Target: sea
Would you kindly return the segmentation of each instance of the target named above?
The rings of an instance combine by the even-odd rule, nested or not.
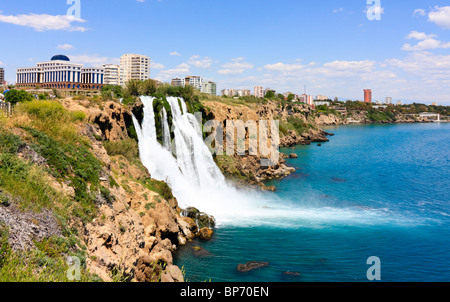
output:
[[[360,282],[376,280],[391,282],[417,282],[450,281],[450,123],[415,124],[351,125],[328,127],[324,130],[334,133],[329,142],[281,149],[286,154],[296,153],[298,158],[286,160],[286,164],[296,168],[296,172],[283,179],[267,181],[267,185],[274,185],[277,191],[264,193],[261,199],[275,200],[282,209],[292,209],[293,215],[288,215],[289,210],[265,219],[243,222],[239,219],[227,221],[216,228],[212,240],[205,242],[194,240],[174,252],[174,263],[184,269],[186,281],[195,282]],[[238,271],[237,266],[251,261],[267,262],[266,266],[247,272]]]

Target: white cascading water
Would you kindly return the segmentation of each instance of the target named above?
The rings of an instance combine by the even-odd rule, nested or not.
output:
[[[166,150],[171,151],[171,143],[170,128],[168,124],[168,119],[166,110],[163,106],[163,108],[160,113],[161,121],[161,125],[163,140],[163,145]]]
[[[386,216],[376,211],[368,210],[358,210],[342,208],[301,206],[299,201],[280,200],[274,193],[238,189],[227,183],[222,173],[215,163],[208,147],[204,144],[201,128],[195,116],[187,112],[185,101],[174,97],[167,97],[172,113],[174,140],[171,144],[166,110],[162,110],[162,120],[163,146],[158,142],[157,138],[153,105],[154,97],[142,96],[143,109],[144,115],[141,126],[133,115],[133,121],[138,136],[141,161],[151,174],[152,178],[164,181],[169,185],[181,208],[192,206],[215,217],[218,225],[269,225],[287,227],[319,227],[329,223],[360,224],[387,223]]]

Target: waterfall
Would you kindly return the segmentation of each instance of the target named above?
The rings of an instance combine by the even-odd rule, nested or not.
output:
[[[215,163],[209,150],[203,140],[201,128],[197,119],[192,114],[188,113],[184,100],[168,96],[167,101],[171,105],[174,140],[171,144],[166,110],[162,111],[162,122],[163,144],[158,143],[157,138],[153,105],[154,97],[142,96],[144,116],[141,125],[133,115],[133,120],[139,142],[139,150],[141,161],[151,174],[152,178],[166,182],[170,187],[181,208],[192,206],[215,217],[217,221],[217,226],[228,225],[250,226],[259,225],[266,225],[287,227],[312,226],[327,224],[331,222],[348,224],[349,222],[370,223],[385,221],[385,214],[378,211],[360,210],[330,206],[319,207],[315,206],[313,201],[308,204],[308,195],[314,199],[311,192],[305,192],[304,197],[297,196],[296,200],[281,199],[271,192],[262,192],[250,190],[238,189],[226,182],[225,178]]]
[[[259,194],[250,196],[247,192],[238,190],[226,182],[225,178],[215,163],[208,147],[204,144],[200,124],[193,114],[188,113],[184,100],[169,96],[167,100],[171,107],[174,137],[174,142],[167,144],[166,139],[170,139],[170,133],[165,129],[170,129],[167,120],[167,112],[161,112],[164,119],[163,126],[163,146],[158,142],[155,124],[155,114],[153,108],[154,97],[143,96],[141,99],[144,106],[143,110],[144,116],[141,125],[133,115],[133,121],[138,136],[140,156],[142,163],[149,171],[153,178],[164,181],[172,188],[173,195],[176,197],[181,208],[192,206],[214,216],[219,224],[235,220],[237,216],[253,217],[256,208],[252,206],[244,207]],[[166,148],[169,144],[174,148]],[[265,198],[259,198],[261,202]]]
[[[168,123],[168,119],[166,110],[163,106],[163,108],[160,113],[161,121],[161,127],[162,131],[163,143],[164,148],[168,150],[169,151],[171,151],[171,140],[170,129]]]

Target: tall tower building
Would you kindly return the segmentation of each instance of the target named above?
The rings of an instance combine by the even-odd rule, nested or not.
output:
[[[4,84],[5,83],[4,68],[0,68],[0,86]]]
[[[120,62],[121,76],[120,74],[121,81],[121,85],[125,85],[128,81],[133,80],[145,80],[150,78],[150,59],[148,56],[136,54],[125,54],[120,58]]]
[[[364,89],[364,102],[367,103],[372,103],[372,93],[371,89]]]

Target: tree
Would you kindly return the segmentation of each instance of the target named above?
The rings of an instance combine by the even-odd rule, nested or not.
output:
[[[140,85],[141,81],[137,80],[131,80],[127,82],[125,88],[127,94],[131,96],[139,96],[140,90]]]
[[[103,86],[101,92],[102,97],[106,99],[114,98],[118,99],[123,97],[123,94],[122,87],[117,85],[105,85],[107,86]]]
[[[289,101],[293,101],[295,99],[295,95],[291,93],[291,94],[288,95],[287,100]]]
[[[157,85],[155,81],[151,79],[148,79],[140,83],[140,88],[139,90],[141,95],[147,95],[145,96],[153,95],[156,93],[157,89]]]
[[[15,104],[21,102],[32,101],[34,98],[34,96],[30,93],[24,90],[17,90],[13,89],[15,90],[10,90],[6,92],[5,96],[5,100],[6,102],[10,102],[11,104]]]
[[[265,98],[270,99],[275,98],[275,93],[272,91],[270,90],[266,93]]]

